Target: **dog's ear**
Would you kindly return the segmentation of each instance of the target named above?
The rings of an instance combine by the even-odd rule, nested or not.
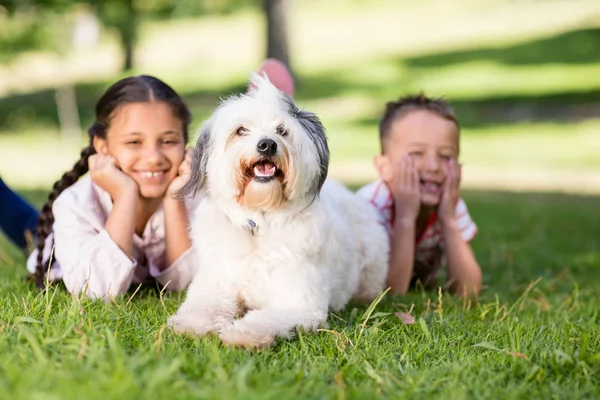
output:
[[[320,167],[320,172],[311,189],[315,195],[319,193],[327,177],[328,173],[329,160],[330,156],[326,131],[322,123],[316,114],[303,110],[298,109],[292,97],[287,94],[282,94],[288,106],[289,111],[292,116],[297,119],[300,124],[307,133],[309,137],[315,146],[318,155]]]
[[[209,123],[207,121],[203,127],[194,149],[192,157],[190,178],[182,188],[174,194],[176,197],[181,199],[190,195],[194,197],[199,190],[203,189],[206,184],[207,165],[210,152],[209,149],[211,133],[211,128]]]

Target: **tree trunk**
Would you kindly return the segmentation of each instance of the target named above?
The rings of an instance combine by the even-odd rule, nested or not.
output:
[[[134,65],[134,51],[136,39],[137,21],[137,16],[133,4],[133,0],[124,0],[125,12],[124,19],[119,24],[119,28],[124,59],[123,64],[123,72],[132,69]]]
[[[82,131],[80,121],[75,89],[72,85],[66,85],[56,89],[55,94],[55,101],[56,101],[62,139],[66,141],[75,140],[79,139]]]
[[[293,75],[294,75],[290,62],[287,29],[288,28],[287,19],[289,0],[263,0],[263,9],[266,17],[267,37],[267,58],[274,58],[285,64]]]

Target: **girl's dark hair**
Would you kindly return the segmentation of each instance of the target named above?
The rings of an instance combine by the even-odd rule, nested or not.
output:
[[[63,191],[72,185],[82,176],[88,172],[88,160],[90,156],[96,153],[93,144],[94,137],[106,139],[107,132],[115,111],[122,105],[141,102],[163,102],[171,106],[174,114],[182,121],[184,140],[187,145],[188,140],[188,131],[191,120],[191,115],[188,108],[180,97],[169,85],[154,77],[145,75],[123,78],[110,86],[98,101],[95,108],[95,121],[88,130],[89,145],[82,150],[80,158],[74,165],[72,169],[64,174],[54,185],[47,202],[43,206],[38,222],[37,233],[37,263],[35,275],[36,286],[43,289],[45,285],[45,275],[51,266],[49,260],[43,260],[46,239],[51,234],[54,221],[52,206],[55,200]]]
[[[394,121],[398,118],[405,116],[408,112],[418,110],[426,110],[454,123],[460,132],[460,127],[454,111],[450,105],[443,98],[431,98],[426,96],[422,93],[414,95],[409,95],[401,98],[396,101],[388,102],[383,116],[379,124],[379,128],[381,147],[382,153],[384,150],[384,144]]]

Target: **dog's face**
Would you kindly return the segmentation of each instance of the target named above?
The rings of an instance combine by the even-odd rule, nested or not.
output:
[[[298,109],[291,97],[279,91],[264,77],[253,74],[251,91],[247,94],[226,99],[217,108],[209,120],[205,122],[194,152],[191,178],[181,191],[180,195],[188,195],[200,190],[206,190],[208,195],[220,200],[233,200],[242,207],[265,211],[277,208],[288,202],[310,203],[318,193],[327,175],[329,160],[329,152],[324,128],[316,115]]]

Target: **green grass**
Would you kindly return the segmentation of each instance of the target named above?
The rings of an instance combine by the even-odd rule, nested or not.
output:
[[[351,304],[341,314],[329,317],[329,330],[313,334],[300,333],[295,339],[281,341],[270,350],[256,352],[222,347],[215,338],[188,339],[173,334],[164,323],[183,300],[183,294],[159,293],[152,288],[130,293],[109,304],[71,297],[61,285],[53,285],[48,292],[39,292],[24,280],[24,257],[3,242],[0,266],[0,388],[4,397],[14,399],[51,399],[190,398],[375,398],[491,398],[597,398],[600,394],[600,316],[598,274],[600,258],[600,215],[597,211],[598,198],[547,194],[523,194],[468,191],[464,195],[480,231],[473,244],[484,273],[485,290],[478,302],[467,303],[447,293],[413,291],[404,297],[386,295],[367,319],[367,307]],[[412,309],[416,324],[405,325],[392,313]],[[36,205],[43,200],[42,192],[24,192]]]

